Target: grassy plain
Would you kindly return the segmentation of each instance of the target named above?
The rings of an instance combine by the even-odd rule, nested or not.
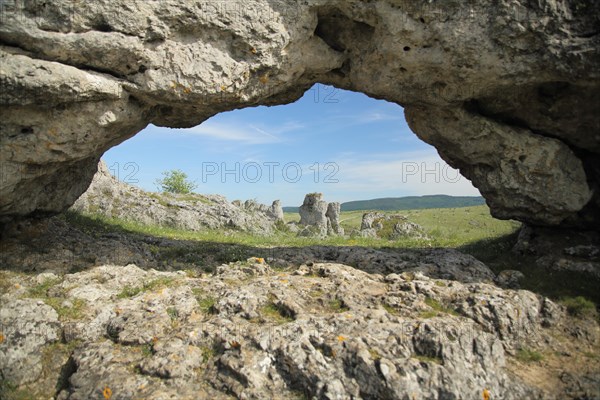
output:
[[[344,237],[313,238],[299,237],[287,229],[285,224],[279,224],[279,229],[272,235],[267,236],[238,231],[210,230],[195,232],[165,227],[141,224],[137,222],[106,217],[99,215],[83,215],[70,212],[65,215],[66,221],[99,238],[103,233],[114,232],[162,237],[193,244],[191,252],[189,246],[158,247],[152,250],[165,262],[176,261],[201,267],[206,264],[206,256],[225,263],[239,261],[258,254],[265,249],[286,247],[327,246],[351,246],[376,248],[391,252],[405,248],[455,248],[464,253],[472,255],[486,264],[496,273],[508,269],[524,272],[525,278],[521,283],[522,288],[534,291],[558,300],[570,301],[571,297],[582,296],[597,303],[600,299],[595,282],[584,274],[568,271],[549,270],[537,263],[534,256],[517,254],[511,251],[517,237],[520,223],[513,221],[502,221],[492,217],[486,205],[474,207],[389,211],[383,213],[406,215],[408,220],[422,226],[430,240],[407,238],[394,240],[367,238],[351,235],[352,231],[359,229],[364,211],[341,212],[340,220],[348,235]],[[285,213],[285,222],[298,221],[300,216],[295,213]]]

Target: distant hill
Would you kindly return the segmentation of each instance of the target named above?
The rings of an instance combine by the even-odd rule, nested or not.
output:
[[[429,195],[425,196],[413,196],[394,198],[384,198],[346,202],[341,204],[341,211],[379,210],[383,211],[398,210],[423,209],[440,208],[453,208],[483,205],[486,204],[484,198],[479,196],[459,196],[437,195]],[[298,212],[299,207],[283,207],[284,212]]]

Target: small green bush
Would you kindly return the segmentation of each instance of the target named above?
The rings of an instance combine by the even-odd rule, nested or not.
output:
[[[561,304],[567,308],[567,312],[571,315],[576,317],[580,317],[593,316],[596,314],[596,306],[592,301],[588,300],[582,296],[578,296],[576,297],[563,297],[560,301]]]
[[[522,348],[522,349],[518,350],[516,357],[519,361],[527,363],[534,362],[538,362],[542,360],[544,356],[540,353],[534,350]]]
[[[155,180],[155,183],[160,187],[163,192],[182,194],[188,194],[192,192],[197,186],[197,184],[188,180],[187,174],[180,170],[171,170],[162,173],[163,178]]]
[[[170,286],[174,281],[174,278],[165,277],[161,277],[140,286],[125,286],[122,290],[117,296],[117,298],[130,298],[135,296],[142,292],[155,290],[159,288],[166,287]]]
[[[425,304],[432,308],[434,311],[428,311],[421,313],[421,317],[426,318],[431,318],[436,316],[441,313],[449,314],[455,316],[461,315],[455,310],[447,307],[442,304],[438,301],[432,298],[428,297],[425,300]]]

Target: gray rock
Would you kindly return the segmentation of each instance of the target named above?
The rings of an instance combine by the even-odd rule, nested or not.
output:
[[[33,299],[8,300],[18,289],[12,285],[2,297],[3,305],[0,314],[6,339],[0,345],[2,353],[27,339],[31,349],[50,355],[51,348],[44,345],[57,340],[63,325],[66,339],[74,347],[69,360],[53,367],[68,371],[57,399],[103,398],[103,392],[124,398],[245,398],[250,399],[293,398],[302,393],[309,398],[438,398],[442,392],[446,397],[463,398],[468,392],[478,399],[484,389],[501,399],[549,398],[594,397],[599,378],[583,353],[598,340],[597,322],[570,318],[558,305],[528,291],[504,289],[482,282],[466,283],[431,278],[418,271],[394,273],[367,272],[334,262],[304,264],[297,268],[275,270],[261,258],[220,265],[212,276],[193,277],[177,272],[145,271],[135,266],[107,265],[64,276],[63,280],[48,289],[49,296],[59,292],[72,301],[82,299],[87,305],[80,320],[57,320],[55,311]],[[579,331],[578,345],[565,348],[581,361],[574,369],[569,363],[559,364],[552,379],[540,386],[526,378],[529,367],[515,368],[515,351],[533,346],[549,355],[565,350],[557,339],[567,326]],[[2,358],[3,377],[26,373],[34,386],[38,383],[33,363],[22,364],[23,358]],[[448,263],[439,269],[460,268],[461,259],[449,251],[429,254],[429,262],[443,258]],[[103,335],[66,334],[74,324],[99,326]],[[121,296],[125,288],[143,283],[142,290]],[[40,335],[36,328],[49,328],[50,335]],[[36,276],[23,285],[38,285]],[[15,325],[17,317],[29,322]]]
[[[537,266],[551,273],[555,271],[571,271],[595,281],[600,280],[600,245],[600,232],[592,230],[562,229],[539,227],[524,225],[520,230],[517,241],[512,250],[516,254],[534,258]]]
[[[100,156],[111,147],[127,139],[151,123],[179,128],[196,126],[218,112],[249,106],[283,104],[297,100],[314,82],[326,83],[404,105],[408,122],[417,135],[435,146],[449,164],[461,170],[482,192],[496,217],[517,219],[535,224],[595,228],[598,224],[600,192],[591,190],[599,181],[595,166],[600,147],[599,127],[598,107],[600,46],[595,32],[600,5],[596,2],[559,2],[552,0],[522,4],[484,0],[476,4],[417,1],[392,6],[384,1],[335,0],[330,2],[300,3],[291,0],[220,3],[205,2],[189,8],[180,0],[168,3],[136,2],[133,6],[121,0],[74,7],[67,0],[47,3],[4,1],[0,37],[5,45],[0,53],[2,90],[0,113],[3,169],[0,191],[0,211],[3,223],[17,217],[64,211],[83,193],[91,180]]]
[[[327,223],[328,235],[339,235],[344,236],[344,230],[340,223],[339,219],[341,210],[341,204],[338,202],[328,203],[326,214],[327,219]]]
[[[150,193],[122,182],[113,177],[104,162],[100,161],[97,172],[89,188],[75,203],[71,208],[75,211],[89,213],[97,213],[107,216],[136,221],[145,224],[151,224],[195,231],[210,229],[222,229],[231,228],[261,234],[268,234],[272,232],[275,222],[283,217],[283,212],[279,203],[275,202],[270,208],[253,200],[246,201],[243,205],[239,202],[228,202],[223,196],[194,194],[181,195],[166,193]]]
[[[299,224],[301,228],[298,233],[298,236],[303,236],[308,237],[319,236],[323,237],[328,235],[330,236],[337,235],[344,236],[344,230],[339,221],[341,206],[339,202],[328,203],[322,199],[323,195],[320,193],[312,193],[306,195],[302,206],[299,208],[300,218]]]
[[[376,228],[374,227],[375,221],[381,219],[385,217],[385,214],[378,212],[367,212],[369,213],[364,213],[362,218],[361,225],[361,230],[372,229]],[[381,225],[380,224],[376,224],[379,229],[381,229]]]
[[[61,337],[61,328],[56,311],[41,300],[33,299],[13,299],[8,301],[3,300],[0,309],[0,324],[2,339],[0,343],[0,368],[2,379],[16,386],[35,382],[42,377],[42,350],[44,346],[59,341]]]
[[[327,233],[327,222],[328,220],[326,215],[328,208],[327,202],[322,199],[323,195],[320,193],[312,193],[305,196],[302,206],[299,207],[300,218],[299,225],[306,227],[301,233],[302,236],[325,236]]]
[[[428,236],[424,232],[423,228],[418,224],[408,221],[407,217],[402,215],[393,215],[376,212],[363,213],[360,232],[360,236],[365,237],[381,237],[391,240],[395,240],[401,238],[411,238],[429,240]]]
[[[522,272],[514,270],[504,270],[497,274],[495,279],[495,283],[501,287],[511,289],[519,289],[521,286],[521,281],[526,277]]]
[[[284,221],[284,214],[282,206],[280,200],[275,200],[272,204],[268,211],[269,215],[274,219],[277,221]]]

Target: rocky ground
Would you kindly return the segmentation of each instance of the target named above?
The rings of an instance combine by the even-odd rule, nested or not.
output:
[[[105,216],[128,220],[134,220],[139,223],[156,225],[194,231],[213,229],[233,229],[260,234],[272,234],[276,222],[283,219],[283,211],[279,201],[274,201],[271,206],[260,204],[253,200],[229,202],[224,196],[216,195],[156,193],[144,191],[136,187],[120,181],[113,176],[105,163],[100,161],[98,169],[89,188],[79,198],[71,208],[74,211],[100,214]]]
[[[566,307],[532,292],[502,288],[503,280],[477,259],[451,249],[376,250],[357,247],[324,247],[260,249],[243,246],[179,241],[115,232],[81,231],[60,217],[42,225],[21,226],[20,235],[2,240],[0,283],[0,369],[2,373],[2,399],[122,399],[213,398],[270,399],[481,399],[488,395],[490,399],[600,399],[600,332],[595,310]]]

